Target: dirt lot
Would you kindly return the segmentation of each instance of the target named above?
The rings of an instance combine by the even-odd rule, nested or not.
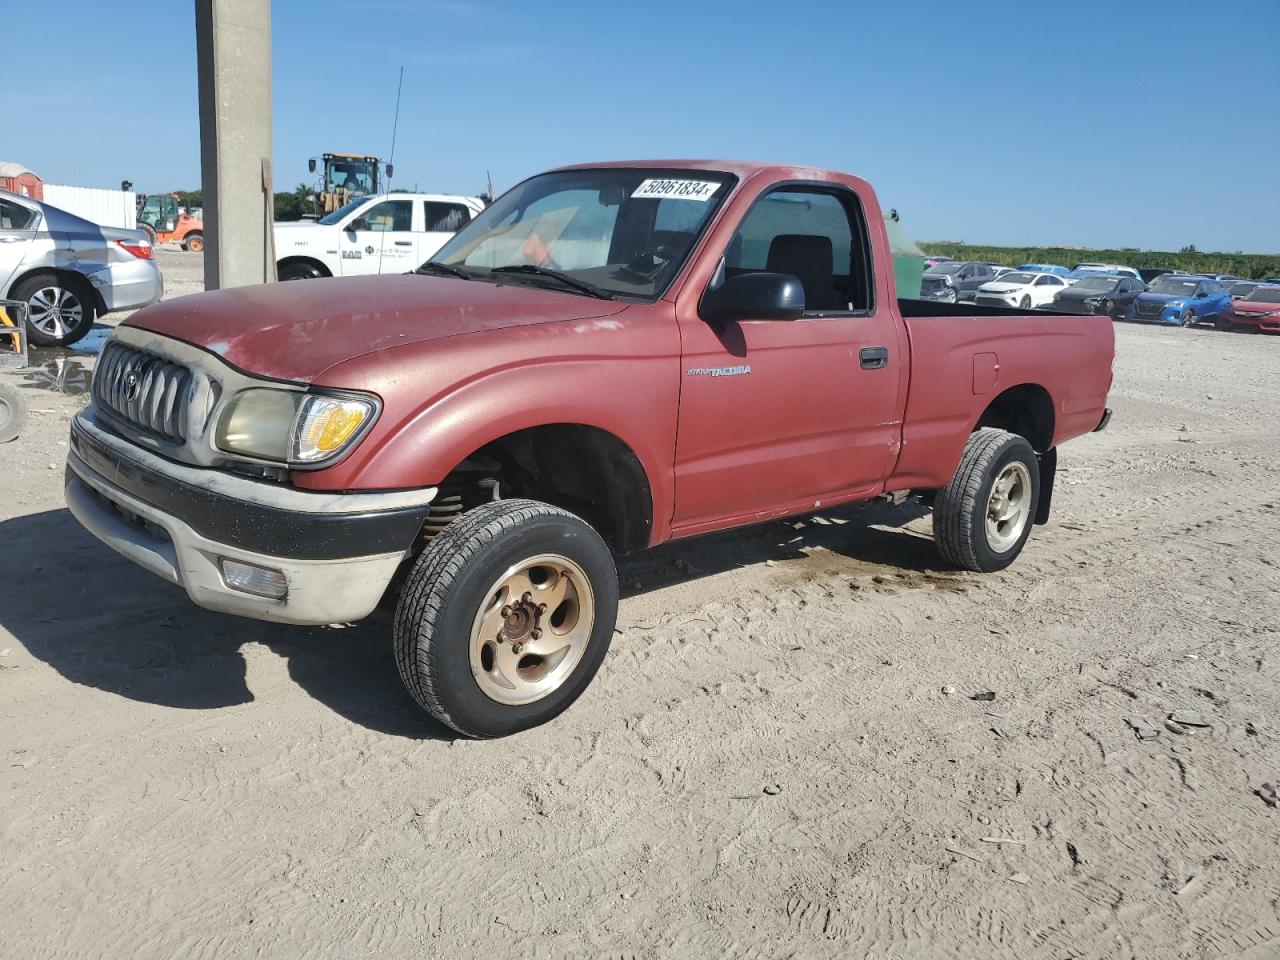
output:
[[[68,419],[81,402],[87,361],[44,353],[27,381],[35,414],[24,437],[0,449],[0,554],[6,579],[0,610],[0,955],[8,957],[660,957],[1216,957],[1258,960],[1280,957],[1280,814],[1254,792],[1280,776],[1280,339],[1120,325],[1113,428],[1065,447],[1054,523],[1038,530],[1020,561],[1006,573],[979,577],[939,569],[919,510],[853,509],[673,546],[625,565],[620,631],[597,682],[557,723],[501,742],[459,742],[420,714],[398,683],[384,624],[330,630],[278,627],[207,613],[84,535],[62,506],[61,481]],[[174,252],[163,257],[170,294],[199,289],[199,258]],[[1197,709],[1211,725],[1188,735],[1165,726],[1177,708]],[[1130,720],[1159,733],[1140,741]]]

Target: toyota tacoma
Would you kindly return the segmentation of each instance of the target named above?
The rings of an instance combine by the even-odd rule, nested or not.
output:
[[[931,505],[940,556],[955,568],[989,572],[1008,567],[1049,512],[1059,445],[1107,424],[1114,346],[1110,319],[896,299],[890,252],[876,195],[862,178],[818,169],[709,161],[644,161],[563,168],[529,178],[495,201],[413,273],[222,290],[154,305],[127,318],[107,342],[95,370],[91,404],[73,420],[65,493],[74,516],[102,541],[212,610],[295,624],[351,622],[388,607],[397,667],[422,708],[464,736],[498,737],[547,721],[572,704],[595,675],[613,638],[619,595],[615,556],[685,537],[877,497],[916,494]]]

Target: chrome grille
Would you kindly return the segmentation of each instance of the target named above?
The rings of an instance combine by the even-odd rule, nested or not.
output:
[[[97,364],[93,385],[94,400],[103,408],[141,430],[165,440],[185,444],[193,379],[190,371],[184,366],[121,343],[110,343]]]

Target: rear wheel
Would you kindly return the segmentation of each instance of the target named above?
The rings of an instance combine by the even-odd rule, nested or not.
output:
[[[30,342],[42,346],[67,346],[81,339],[92,328],[96,312],[92,295],[85,283],[70,280],[56,275],[42,274],[27,279],[16,285],[11,294],[12,298],[27,303],[27,322]]]
[[[1029,537],[1036,513],[1039,494],[1039,467],[1034,450],[1025,438],[1002,430],[985,428],[971,434],[953,479],[936,497],[934,509],[935,540],[943,558],[960,568],[982,572],[1003,570],[1019,555]]]
[[[304,279],[320,278],[326,275],[319,267],[314,264],[304,262],[294,261],[278,266],[278,280],[283,281],[288,281]]]
[[[569,707],[585,691],[608,650],[616,620],[619,587],[611,553],[597,533],[579,517],[547,504],[526,499],[491,502],[465,513],[438,533],[412,567],[396,607],[394,634],[396,660],[403,682],[416,701],[437,719],[465,736],[481,738],[503,736],[547,722]]]

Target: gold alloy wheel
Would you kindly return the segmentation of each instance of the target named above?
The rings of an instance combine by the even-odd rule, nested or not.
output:
[[[1008,464],[1001,472],[992,487],[986,514],[986,527],[988,544],[995,553],[1005,553],[1016,545],[1030,519],[1032,488],[1030,473],[1026,465],[1017,460]]]
[[[478,685],[488,698],[507,705],[522,705],[536,701],[558,690],[571,675],[584,655],[594,625],[595,603],[588,577],[577,563],[561,555],[545,554],[526,559],[508,569],[491,587],[473,622],[470,641],[471,669]]]

